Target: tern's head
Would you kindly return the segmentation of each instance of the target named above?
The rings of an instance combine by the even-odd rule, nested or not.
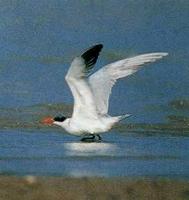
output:
[[[57,117],[52,118],[54,117],[45,117],[41,122],[46,125],[50,125],[55,124],[59,125],[60,124],[66,120],[66,117],[62,116],[55,116]]]

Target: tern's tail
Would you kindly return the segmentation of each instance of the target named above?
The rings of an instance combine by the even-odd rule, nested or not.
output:
[[[115,120],[118,122],[132,115],[128,114],[125,114],[123,115],[118,116],[114,117],[118,120]]]
[[[118,116],[119,120],[120,121],[126,118],[132,116],[129,114],[123,114],[125,115]]]

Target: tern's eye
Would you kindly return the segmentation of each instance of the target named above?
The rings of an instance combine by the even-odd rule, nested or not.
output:
[[[54,119],[55,121],[62,122],[67,118],[63,116],[56,116]]]

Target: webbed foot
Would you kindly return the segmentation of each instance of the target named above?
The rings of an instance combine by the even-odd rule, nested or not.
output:
[[[81,139],[82,142],[100,142],[102,139],[100,135],[98,134],[90,134],[88,135],[87,135],[82,138]]]

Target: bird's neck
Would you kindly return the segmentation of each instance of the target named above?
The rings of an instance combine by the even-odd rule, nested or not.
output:
[[[69,125],[70,118],[67,118],[66,120],[62,122],[56,121],[52,124],[54,124],[60,126],[65,129],[67,129],[67,128]]]

